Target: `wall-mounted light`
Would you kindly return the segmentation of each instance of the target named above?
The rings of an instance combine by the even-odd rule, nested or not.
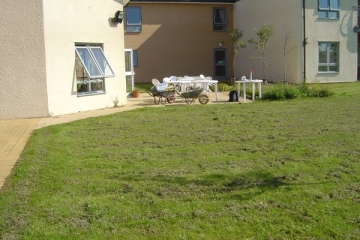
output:
[[[118,11],[115,13],[115,17],[110,21],[118,23],[122,23],[122,22],[124,18],[124,11]]]
[[[310,38],[305,38],[304,42],[306,43],[304,44],[309,44],[310,42]]]

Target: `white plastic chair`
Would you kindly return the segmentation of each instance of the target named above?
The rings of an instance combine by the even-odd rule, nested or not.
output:
[[[209,94],[210,93],[212,92],[210,88],[209,87],[215,84],[212,84],[214,83],[206,85],[208,86],[206,90]],[[206,79],[204,80],[212,80],[212,77],[208,76],[204,78]]]
[[[152,84],[155,85],[159,83],[160,83],[160,81],[154,78],[152,80]]]

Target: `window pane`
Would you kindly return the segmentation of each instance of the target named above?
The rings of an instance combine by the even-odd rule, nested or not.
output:
[[[327,18],[327,12],[323,11],[318,11],[318,18]]]
[[[141,26],[126,26],[126,31],[129,32],[141,32]]]
[[[88,83],[77,83],[77,93],[80,93],[89,92],[89,88],[87,87],[89,87]]]
[[[103,75],[97,66],[87,47],[76,47],[76,52],[82,63],[87,73],[90,78],[98,77],[102,77]]]
[[[318,71],[321,72],[327,72],[327,66],[319,66]]]
[[[336,72],[338,72],[338,66],[329,66],[329,71]]]
[[[328,14],[328,18],[339,18],[339,13],[337,12],[330,12],[329,10]]]
[[[101,48],[99,47],[90,47],[91,50],[95,58],[98,63],[100,68],[103,72],[105,76],[106,77],[115,76],[115,75],[107,61],[103,52]]]
[[[126,7],[126,13],[127,25],[141,25],[141,14],[140,7]]]
[[[324,10],[329,10],[329,0],[319,0],[319,9]]]
[[[340,0],[330,0],[330,10],[340,10],[339,1]]]
[[[103,81],[101,80],[94,80],[96,81],[91,81],[90,85],[91,87],[91,91],[101,91],[105,90],[103,88]]]
[[[226,76],[226,67],[224,66],[215,66],[215,77],[221,77]]]
[[[320,43],[319,46],[319,63],[327,63],[327,50],[326,45],[327,47],[326,43]]]
[[[225,51],[216,51],[215,54],[215,64],[221,64],[225,63],[226,54]]]
[[[125,54],[125,70],[126,72],[130,72],[132,68],[131,67],[130,55],[130,51],[126,51]]]
[[[329,48],[330,54],[330,63],[337,63],[338,57],[337,58],[338,52],[338,45],[336,44],[330,44],[330,50]]]
[[[131,92],[132,90],[132,76],[128,75],[126,77],[126,90],[127,92]]]
[[[219,9],[214,9],[213,14],[214,20],[214,24],[225,24],[227,23],[226,10],[223,8]]]
[[[213,25],[213,30],[218,31],[225,31],[226,29],[226,25]]]
[[[133,50],[133,64],[134,66],[138,66],[138,54],[137,50]]]

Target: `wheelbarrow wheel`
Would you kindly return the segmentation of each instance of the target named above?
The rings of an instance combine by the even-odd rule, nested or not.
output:
[[[205,94],[200,94],[198,98],[199,103],[202,104],[207,104],[209,101],[209,97]]]
[[[175,95],[171,94],[167,97],[167,102],[170,103],[174,102],[175,100]]]

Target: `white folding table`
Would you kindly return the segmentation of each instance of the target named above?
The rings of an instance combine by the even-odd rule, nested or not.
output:
[[[239,80],[235,82],[238,84],[238,95],[240,99],[240,86],[242,82],[243,84],[243,90],[244,98],[244,102],[246,102],[246,85],[247,83],[251,83],[252,85],[252,100],[255,100],[255,84],[258,84],[259,96],[260,100],[261,98],[261,88],[263,81],[264,80],[259,80],[257,79],[253,80]]]

